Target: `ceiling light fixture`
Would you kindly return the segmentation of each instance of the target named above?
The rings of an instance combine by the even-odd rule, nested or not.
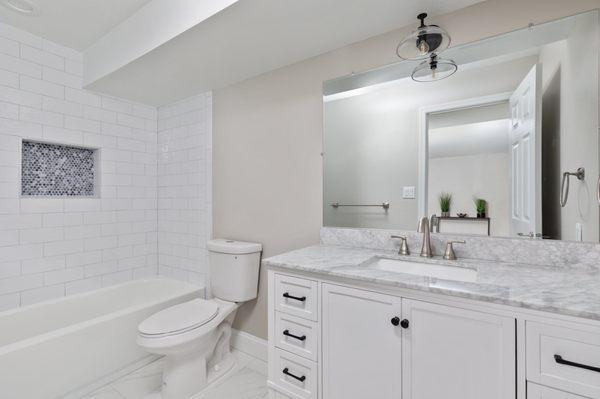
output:
[[[37,9],[34,3],[28,0],[3,0],[2,3],[5,7],[12,11],[16,12],[20,14],[32,16],[33,15],[38,15]]]
[[[457,70],[457,66],[454,61],[447,59],[440,59],[435,53],[430,55],[430,59],[422,62],[416,67],[410,77],[415,81],[420,82],[430,82],[440,80],[448,77],[454,74]]]
[[[447,32],[438,26],[425,24],[425,19],[428,13],[420,13],[417,17],[420,21],[420,26],[414,31],[400,42],[396,50],[398,57],[407,60],[421,60],[429,58],[432,53],[439,53],[445,50],[449,46],[451,39]]]

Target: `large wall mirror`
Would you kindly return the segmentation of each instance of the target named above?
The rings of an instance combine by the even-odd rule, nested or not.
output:
[[[416,62],[404,61],[375,70],[324,82],[324,222],[325,226],[384,228],[413,230],[419,217],[435,215],[435,231],[465,234],[556,239],[598,242],[600,229],[598,188],[599,168],[598,118],[599,24],[597,10],[446,50],[443,57],[456,61],[457,72],[441,81],[417,82],[410,77]]]

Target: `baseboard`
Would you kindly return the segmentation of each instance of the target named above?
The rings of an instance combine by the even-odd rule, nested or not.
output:
[[[232,328],[231,346],[236,349],[258,359],[266,362],[268,358],[267,341],[245,332],[233,329]]]

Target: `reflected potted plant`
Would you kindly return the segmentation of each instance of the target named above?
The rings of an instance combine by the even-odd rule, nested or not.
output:
[[[477,217],[478,218],[486,218],[487,202],[486,200],[480,198],[476,198],[474,201],[476,207]]]
[[[452,195],[449,193],[441,192],[438,198],[442,217],[449,217],[450,215],[450,208],[452,199]]]

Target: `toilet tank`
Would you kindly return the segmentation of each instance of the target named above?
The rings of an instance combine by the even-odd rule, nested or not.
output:
[[[214,297],[224,300],[234,302],[243,302],[251,300],[257,297],[260,260],[262,248],[261,244],[224,239],[215,239],[207,242],[207,248],[209,252],[209,265],[211,290]]]

